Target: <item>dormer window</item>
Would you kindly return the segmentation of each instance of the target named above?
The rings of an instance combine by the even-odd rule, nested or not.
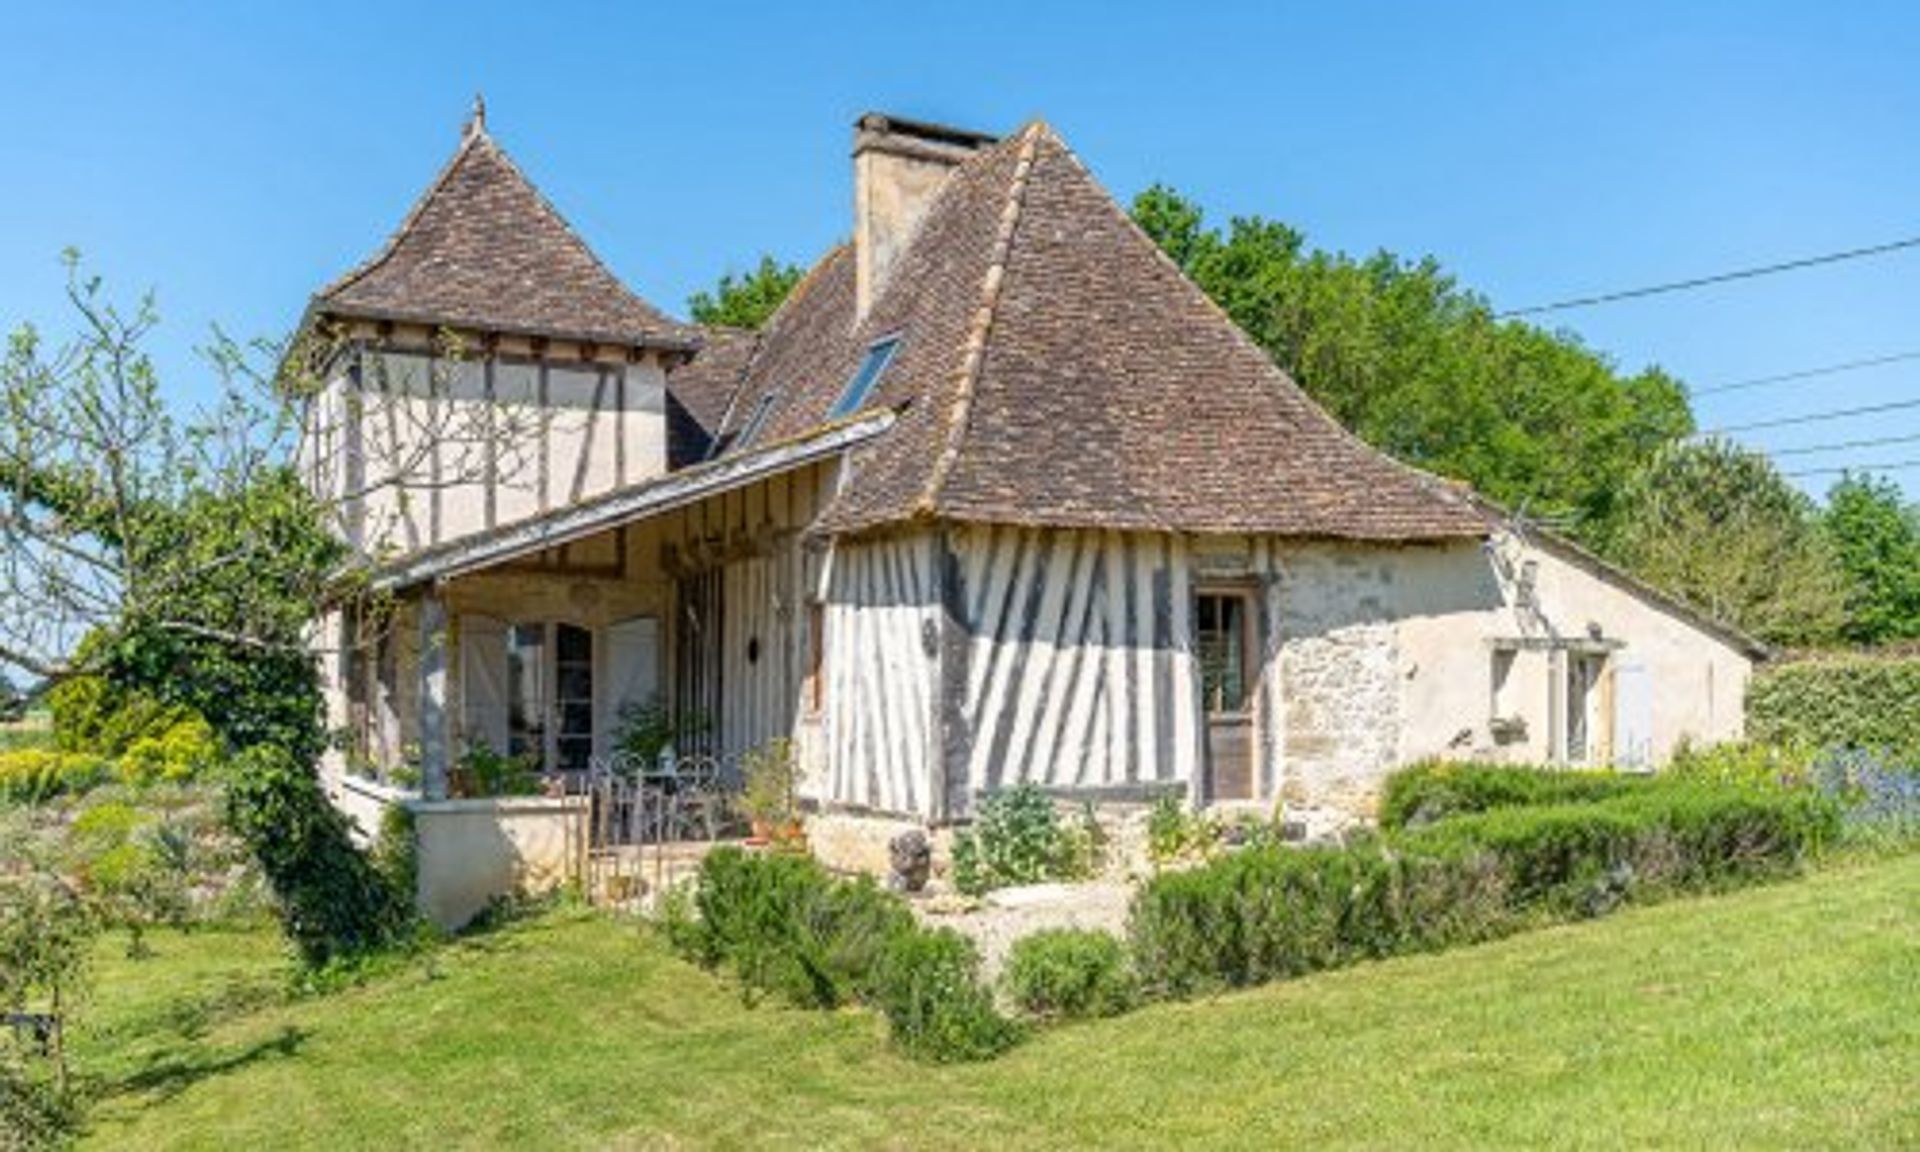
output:
[[[840,397],[826,415],[829,420],[842,418],[860,409],[865,403],[893,358],[900,341],[899,335],[882,338],[870,346],[857,371],[849,381]]]

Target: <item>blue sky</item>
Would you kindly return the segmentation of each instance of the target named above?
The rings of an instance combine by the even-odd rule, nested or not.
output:
[[[1254,212],[1289,221],[1325,248],[1430,253],[1505,308],[1920,235],[1920,9],[1895,4],[1297,5],[1038,4],[961,5],[446,5],[6,5],[0,115],[0,324],[61,328],[59,250],[75,244],[118,290],[156,289],[166,323],[156,347],[173,388],[190,397],[203,373],[190,352],[214,321],[242,336],[290,328],[310,292],[375,249],[450,153],[474,91],[485,90],[493,132],[615,270],[648,299],[681,313],[688,293],[765,252],[807,263],[848,229],[850,121],[870,107],[1004,132],[1036,114],[1051,121],[1117,195],[1166,180],[1224,217]],[[1698,386],[1920,349],[1920,248],[1885,258],[1561,315],[1556,320],[1627,367],[1657,362]],[[1920,398],[1920,361],[1701,399],[1705,427]],[[1920,408],[1748,435],[1772,448],[1920,433]],[[1791,458],[1793,468],[1920,459],[1918,443]],[[1895,475],[1920,497],[1920,468]]]

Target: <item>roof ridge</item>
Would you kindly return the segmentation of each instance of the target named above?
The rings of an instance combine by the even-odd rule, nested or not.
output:
[[[673,317],[640,296],[601,259],[595,249],[584,240],[536,183],[520,167],[503,146],[495,142],[486,130],[483,118],[472,136],[473,140],[485,143],[514,176],[531,192],[539,209],[546,213],[595,268],[602,272],[622,292],[658,315],[672,327],[686,327]]]
[[[910,511],[914,514],[934,514],[939,498],[960,452],[972,414],[972,404],[990,338],[1028,181],[1041,141],[1052,134],[1043,121],[1035,119],[1019,132],[1021,143],[997,226],[992,254],[980,288],[980,298],[968,331],[961,362],[955,369],[956,391],[948,415],[947,434],[936,458],[925,489]]]
[[[1415,484],[1428,489],[1431,496],[1444,501],[1452,496],[1448,479],[1404,461],[1395,455],[1371,444],[1330,413],[1301,383],[1275,361],[1270,353],[1256,342],[1211,295],[1201,288],[1112,196],[1103,196],[1102,203],[1145,243],[1158,261],[1174,274],[1176,281],[1200,300],[1232,334],[1233,338],[1267,365],[1271,375],[1288,385],[1309,410],[1334,429],[1336,434],[1361,450],[1389,463],[1408,475]],[[1071,147],[1061,141],[1065,158],[1091,180],[1097,180]]]

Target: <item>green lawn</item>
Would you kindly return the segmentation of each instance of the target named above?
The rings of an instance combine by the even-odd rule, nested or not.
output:
[[[90,1140],[102,1147],[660,1146],[901,1147],[1445,1146],[1916,1147],[1920,1132],[1920,856],[1910,855],[1717,898],[1677,902],[1452,953],[1380,963],[1208,1001],[1168,1006],[1043,1034],[993,1065],[928,1069],[893,1056],[871,1016],[743,1007],[735,991],[672,958],[634,927],[582,914],[553,916],[451,947],[353,990],[288,1003],[278,943],[266,934],[161,935],[158,958],[134,963],[106,950],[78,1058],[100,1093]]]

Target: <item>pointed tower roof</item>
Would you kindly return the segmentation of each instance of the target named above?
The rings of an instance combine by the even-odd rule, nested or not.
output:
[[[620,345],[688,349],[698,345],[695,331],[677,323],[631,292],[606,268],[486,131],[484,104],[477,99],[457,151],[379,253],[315,295],[314,312],[337,317],[387,320]]]
[[[853,532],[904,520],[937,519],[1085,528],[1264,534],[1343,539],[1408,540],[1483,536],[1490,524],[1454,486],[1375,451],[1335,422],[1176,267],[1105,192],[1052,129],[1038,121],[955,168],[865,319],[856,319],[846,249],[830,254],[773,318],[740,384],[736,412],[770,391],[781,398],[758,442],[793,436],[829,420],[843,389],[875,342],[897,336],[895,350],[865,406],[900,409],[894,429],[858,454],[850,481],[821,520],[824,531]]]

